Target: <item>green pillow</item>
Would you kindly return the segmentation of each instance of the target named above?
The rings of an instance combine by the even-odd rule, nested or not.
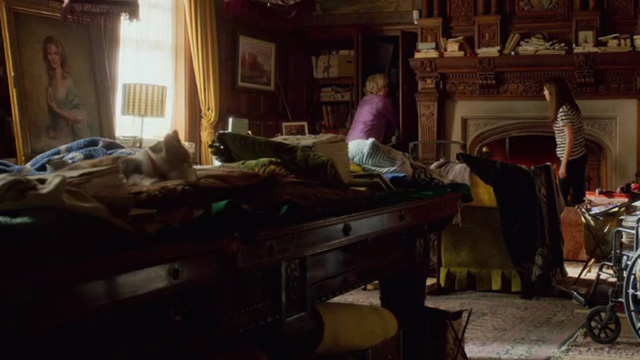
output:
[[[220,156],[222,151],[222,158],[228,162],[233,162],[266,158],[274,158],[280,160],[286,169],[297,176],[303,179],[341,186],[346,186],[340,175],[332,158],[314,151],[308,148],[276,141],[265,138],[227,132],[219,132],[210,147],[214,156]]]

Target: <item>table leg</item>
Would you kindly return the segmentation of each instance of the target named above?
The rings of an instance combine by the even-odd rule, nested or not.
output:
[[[382,279],[380,283],[381,304],[395,314],[403,331],[403,358],[410,359],[424,359],[428,354],[428,350],[424,344],[425,321],[423,314],[426,290],[426,282],[429,263],[429,246],[425,244],[425,237],[416,236],[417,232],[413,229],[403,233],[403,243],[407,251],[407,267],[399,272],[389,275]]]

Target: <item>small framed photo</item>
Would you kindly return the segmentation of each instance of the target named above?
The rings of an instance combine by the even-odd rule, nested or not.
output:
[[[282,122],[282,136],[299,136],[308,135],[308,126],[306,122]]]
[[[577,46],[583,47],[584,46],[595,46],[595,31],[593,30],[580,30],[582,31],[578,31],[577,36],[578,37]]]
[[[238,87],[251,89],[273,91],[275,90],[276,54],[276,45],[275,43],[244,36],[239,34],[238,39],[237,67],[236,78]]]

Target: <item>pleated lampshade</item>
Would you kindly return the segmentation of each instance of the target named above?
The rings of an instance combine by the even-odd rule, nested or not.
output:
[[[167,87],[162,85],[142,84],[137,84],[127,83],[123,84],[122,103],[122,115],[126,115],[148,117],[164,117],[166,105]]]

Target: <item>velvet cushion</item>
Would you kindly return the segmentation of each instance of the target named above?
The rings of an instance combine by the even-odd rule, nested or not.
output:
[[[322,319],[323,329],[322,339],[315,351],[314,355],[326,355],[339,354],[368,349],[394,336],[398,330],[398,323],[394,315],[388,310],[382,307],[374,306],[338,303],[322,303],[317,305],[317,309]]]

